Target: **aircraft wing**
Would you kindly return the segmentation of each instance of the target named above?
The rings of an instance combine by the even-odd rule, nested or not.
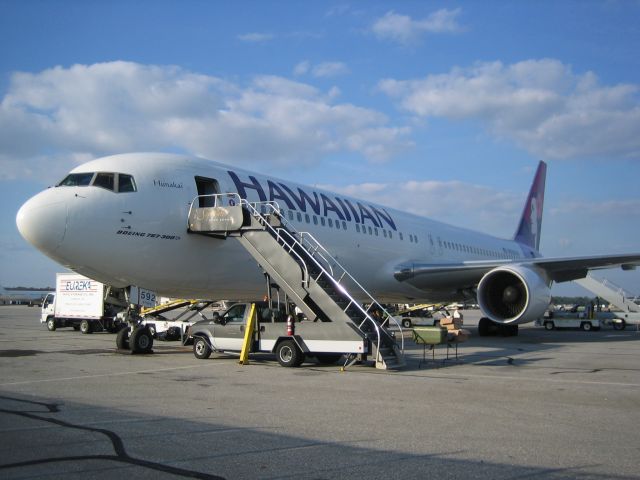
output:
[[[619,267],[625,270],[635,269],[640,263],[640,254],[623,254],[619,255],[584,256],[578,257],[540,257],[514,261],[510,260],[470,261],[453,264],[406,263],[396,267],[394,276],[399,281],[406,282],[419,289],[432,289],[456,287],[461,288],[470,288],[475,286],[484,275],[495,268],[507,265],[534,266],[546,273],[549,279],[555,282],[563,282],[586,277],[589,270]]]

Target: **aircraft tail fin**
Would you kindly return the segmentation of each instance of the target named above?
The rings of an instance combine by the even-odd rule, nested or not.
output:
[[[526,202],[523,211],[518,228],[514,236],[514,240],[520,243],[528,246],[538,251],[539,249],[542,221],[546,175],[546,163],[542,161],[539,164]]]

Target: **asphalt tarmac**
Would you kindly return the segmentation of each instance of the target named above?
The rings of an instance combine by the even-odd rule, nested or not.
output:
[[[190,349],[173,342],[155,342],[153,355],[130,355],[115,352],[115,336],[104,332],[85,335],[68,328],[50,332],[38,322],[39,308],[0,305],[0,479],[90,479],[136,478],[269,479],[422,478],[561,479],[640,479],[640,331],[604,329],[598,332],[550,331],[531,325],[521,326],[519,337],[480,338],[472,325],[472,339],[460,347],[458,360],[444,361],[446,348],[437,349],[437,361],[419,365],[423,350],[406,337],[408,367],[393,373],[358,364],[341,373],[339,366],[321,366],[309,361],[299,368],[281,368],[272,356],[253,356],[250,365],[240,366],[235,357],[216,353],[210,360],[196,360]],[[479,312],[466,312],[465,323],[475,325]]]

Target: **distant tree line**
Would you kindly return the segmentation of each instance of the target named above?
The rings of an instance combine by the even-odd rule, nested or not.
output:
[[[23,291],[27,290],[44,291],[53,291],[56,289],[52,287],[26,287],[20,286],[18,287],[4,287],[9,291]]]
[[[594,297],[590,297],[582,296],[578,297],[560,296],[552,296],[551,304],[560,305],[587,305],[594,301]],[[610,303],[600,297],[599,303],[606,306]]]

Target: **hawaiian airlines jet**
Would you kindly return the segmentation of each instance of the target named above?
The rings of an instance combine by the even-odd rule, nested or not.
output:
[[[119,154],[91,161],[75,168],[55,187],[43,191],[26,202],[17,213],[17,225],[23,237],[49,257],[72,270],[102,282],[118,286],[136,285],[165,295],[198,298],[261,299],[266,286],[262,272],[239,242],[220,236],[215,238],[189,233],[188,220],[190,206],[208,207],[208,195],[231,193],[251,202],[277,202],[282,217],[298,232],[309,232],[378,300],[388,302],[444,301],[476,298],[485,316],[483,331],[491,324],[506,325],[515,333],[516,325],[540,318],[550,302],[551,284],[581,278],[591,269],[619,266],[630,270],[640,263],[640,253],[566,258],[542,258],[539,251],[546,171],[546,164],[540,162],[514,238],[503,239],[449,225],[365,201],[255,173],[208,160],[172,154]]]

